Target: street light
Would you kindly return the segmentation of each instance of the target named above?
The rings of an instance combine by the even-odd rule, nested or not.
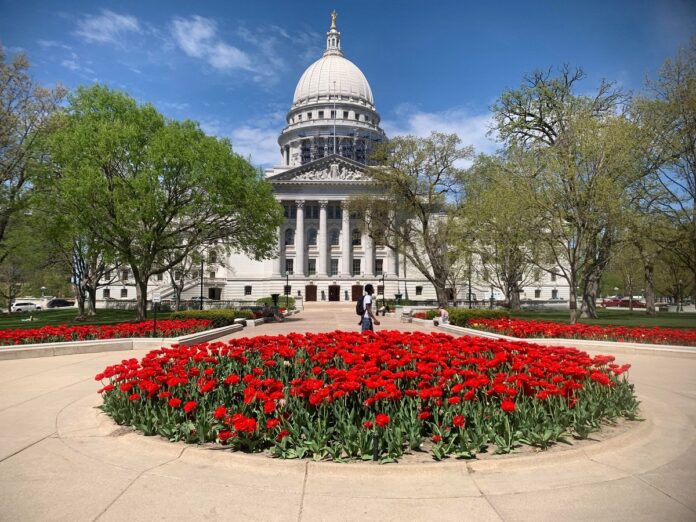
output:
[[[386,274],[383,270],[382,273],[382,289],[383,303],[384,315],[386,315],[386,295],[385,280]]]
[[[45,296],[45,292],[46,288],[45,286],[41,286],[41,297],[43,298]]]
[[[204,259],[203,254],[201,251],[200,268],[200,309],[202,312],[203,308],[203,287],[204,281],[203,281]]]
[[[682,290],[682,286],[683,282],[680,278],[678,281],[678,294],[677,299],[678,297],[678,302],[677,311],[679,312],[683,312]]]
[[[289,308],[289,290],[290,292],[289,285],[289,276],[292,272],[288,270],[286,270],[286,283],[285,287],[284,292],[286,296],[286,310],[290,309]]]
[[[490,300],[490,308],[493,309],[494,301],[494,286],[492,283],[490,286],[491,291]]]

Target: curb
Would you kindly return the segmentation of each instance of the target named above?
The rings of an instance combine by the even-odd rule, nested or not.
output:
[[[201,343],[225,336],[243,329],[242,325],[236,324],[174,338],[127,338],[49,343],[16,346],[4,348],[0,347],[0,361],[79,354],[148,349],[155,349],[165,345],[177,344],[190,345]]]

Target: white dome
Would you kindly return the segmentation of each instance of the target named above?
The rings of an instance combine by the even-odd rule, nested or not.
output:
[[[326,98],[336,95],[361,100],[367,103],[370,107],[374,107],[372,91],[365,76],[357,66],[339,54],[330,54],[324,56],[308,67],[298,82],[294,95],[293,106],[302,105],[310,101],[316,101],[319,97]]]

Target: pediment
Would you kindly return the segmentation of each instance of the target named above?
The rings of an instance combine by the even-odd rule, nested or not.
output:
[[[337,155],[331,155],[300,166],[299,166],[267,178],[271,183],[295,182],[328,183],[372,182],[371,178],[365,174],[365,165]]]

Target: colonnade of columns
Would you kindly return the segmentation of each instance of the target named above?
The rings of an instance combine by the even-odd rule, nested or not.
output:
[[[375,278],[375,258],[382,259],[382,272],[395,277],[398,270],[396,256],[391,249],[385,248],[384,255],[378,255],[373,239],[363,230],[360,247],[352,244],[352,231],[357,220],[351,220],[345,199],[340,201],[341,211],[340,259],[338,274],[331,275],[331,247],[329,235],[329,223],[327,212],[330,200],[315,200],[319,207],[318,226],[316,242],[316,277],[335,277],[348,278],[353,277],[353,258],[361,259],[360,273],[354,277]],[[293,260],[293,275],[301,277],[308,275],[308,247],[306,237],[305,200],[294,200],[296,214],[294,226],[294,256],[289,257]],[[279,256],[273,268],[273,275],[279,277],[285,276],[288,253],[285,242],[285,230],[289,227],[287,222],[278,228],[278,242]],[[369,220],[369,214],[363,218]]]

